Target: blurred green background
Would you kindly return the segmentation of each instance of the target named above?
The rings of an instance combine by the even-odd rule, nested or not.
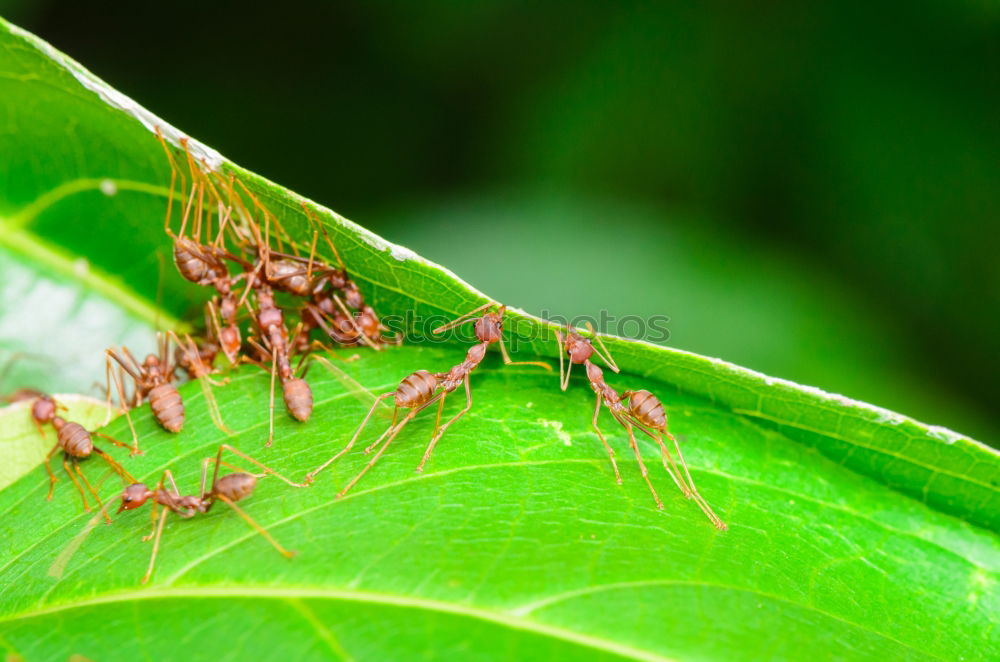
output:
[[[156,113],[246,166],[432,258],[499,300],[541,315],[669,316],[669,344],[859,398],[997,443],[1000,351],[1000,4],[992,2],[689,3],[523,2],[310,2],[291,0],[258,8],[231,2],[116,3],[0,0],[0,14],[47,40]],[[635,323],[607,330],[643,336]]]

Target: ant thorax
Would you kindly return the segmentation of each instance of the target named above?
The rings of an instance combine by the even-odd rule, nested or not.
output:
[[[142,367],[145,374],[145,380],[148,385],[157,385],[165,381],[165,376],[164,371],[158,356],[154,354],[149,354],[146,358]]]
[[[263,331],[268,331],[272,328],[283,327],[284,323],[282,309],[275,307],[268,307],[261,310],[258,317],[259,323]]]

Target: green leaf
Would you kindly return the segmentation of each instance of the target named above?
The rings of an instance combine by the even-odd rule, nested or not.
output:
[[[156,572],[149,586],[139,586],[151,547],[140,540],[150,523],[142,511],[122,513],[110,527],[83,513],[70,481],[59,482],[52,503],[45,503],[48,479],[38,468],[0,492],[0,647],[24,660],[120,657],[217,659],[222,656],[400,659],[419,657],[470,659],[798,659],[808,650],[833,658],[988,659],[997,646],[1000,565],[998,455],[973,440],[875,407],[765,376],[725,362],[639,342],[607,339],[623,371],[607,378],[616,389],[647,388],[663,398],[700,490],[731,527],[721,534],[671,484],[652,445],[641,442],[642,454],[667,508],[655,509],[621,430],[605,413],[601,420],[621,464],[625,484],[618,486],[590,422],[594,397],[579,373],[566,394],[539,368],[505,366],[492,354],[472,376],[474,407],[443,438],[423,474],[413,473],[433,426],[431,413],[414,420],[346,499],[333,496],[369,459],[354,451],[303,490],[264,478],[244,509],[298,556],[287,561],[222,505],[190,521],[169,519]],[[150,126],[178,133],[38,40],[0,21],[0,143],[6,186],[0,193],[0,247],[39,272],[71,279],[74,260],[84,257],[96,279],[77,281],[81,296],[99,296],[142,324],[184,316],[198,297],[169,269],[161,281],[155,253],[168,254],[161,221],[169,173]],[[124,461],[134,475],[153,483],[170,467],[183,490],[195,491],[202,459],[226,441],[296,479],[344,446],[371,402],[317,366],[310,374],[317,405],[310,422],[297,425],[278,408],[275,447],[265,450],[269,376],[246,367],[215,393],[233,438],[213,427],[198,384],[182,386],[189,417],[180,435],[157,428],[144,408],[135,417],[146,455]],[[403,316],[412,342],[344,365],[352,380],[379,394],[416,369],[443,370],[463,359],[465,344],[429,344],[422,319],[463,313],[488,299],[449,273],[325,210],[320,210],[346,263],[373,305],[383,314]],[[255,188],[293,236],[307,238],[299,197],[204,150],[205,155]],[[555,357],[552,325],[513,311],[507,329],[522,338],[519,354]],[[11,295],[4,298],[3,319],[32,312],[38,303]],[[128,428],[118,419],[105,432],[124,440]],[[375,417],[364,439],[372,440],[388,422]],[[94,481],[106,473],[93,458],[85,468]],[[38,444],[30,424],[15,444]],[[121,486],[106,479],[100,490],[110,500]],[[446,415],[457,413],[463,396],[450,397]]]

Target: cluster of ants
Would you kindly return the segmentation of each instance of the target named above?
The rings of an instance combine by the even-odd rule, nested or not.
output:
[[[205,310],[205,328],[197,338],[172,332],[158,336],[158,351],[139,362],[126,347],[106,350],[107,424],[115,393],[134,437],[131,445],[61,418],[58,403],[50,396],[27,389],[17,391],[6,400],[33,400],[31,415],[43,437],[45,424],[53,426],[58,440],[44,459],[50,481],[49,500],[57,481],[50,462],[57,451],[63,451],[63,467],[80,494],[85,509],[89,511],[88,491],[110,524],[107,508],[77,462],[95,454],[126,482],[118,512],[133,510],[151,501],[153,549],[143,583],[152,575],[167,514],[190,518],[208,512],[217,500],[232,508],[284,556],[293,555],[235,503],[252,494],[258,478],[272,474],[295,488],[312,484],[318,474],[352,449],[375,412],[386,399],[393,398],[392,423],[363,451],[374,456],[336,495],[341,498],[374,466],[404,427],[425,409],[437,404],[434,431],[416,470],[421,472],[444,433],[472,407],[470,376],[495,342],[506,365],[530,365],[553,370],[547,362],[512,362],[503,341],[504,305],[489,302],[433,330],[436,334],[472,322],[476,341],[459,364],[444,372],[417,371],[405,377],[394,390],[377,396],[347,445],[297,483],[226,443],[219,446],[216,456],[203,459],[200,493],[182,496],[169,469],[153,490],[135,479],[119,462],[93,444],[92,434],[141,454],[129,411],[148,400],[155,420],[168,432],[179,432],[186,412],[175,382],[178,369],[201,383],[212,420],[219,429],[229,434],[208,384],[222,385],[212,378],[220,352],[230,364],[251,363],[271,373],[268,446],[274,441],[274,384],[279,381],[287,411],[298,422],[310,419],[314,398],[305,377],[310,358],[334,368],[318,351],[334,356],[329,346],[314,337],[314,331],[340,347],[366,346],[374,350],[399,342],[398,337],[386,337],[387,330],[352,280],[324,228],[304,203],[303,211],[314,228],[308,257],[302,254],[275,217],[249,189],[234,176],[217,173],[197,162],[182,140],[187,163],[182,167],[158,131],[172,171],[164,229],[173,242],[173,261],[184,279],[215,291]],[[636,429],[658,443],[663,467],[686,497],[693,500],[720,531],[727,528],[696,489],[676,438],[668,431],[664,405],[648,390],[617,391],[606,383],[602,369],[591,360],[596,355],[616,374],[619,368],[589,324],[590,338],[571,328],[558,332],[560,388],[566,391],[573,365],[582,365],[596,398],[591,422],[609,457],[618,484],[622,482],[615,455],[598,424],[602,403],[626,432],[641,473],[658,508],[664,506],[649,477],[636,440]],[[226,450],[262,469],[263,475],[239,471],[218,476]],[[445,423],[441,422],[446,397],[464,386],[465,406]],[[293,300],[298,322],[290,331],[276,293]],[[321,234],[338,262],[337,267],[323,262],[315,254]],[[174,197],[179,190],[180,232],[173,233]],[[249,334],[244,342],[240,324],[249,320]],[[681,471],[664,439],[672,441]],[[210,463],[215,465],[210,484],[207,477]]]

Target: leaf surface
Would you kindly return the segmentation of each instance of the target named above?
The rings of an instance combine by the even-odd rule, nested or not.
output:
[[[623,373],[607,377],[615,388],[648,388],[663,399],[700,489],[731,527],[720,534],[671,486],[654,447],[642,441],[643,455],[667,509],[655,510],[620,427],[603,418],[626,481],[618,487],[590,422],[594,397],[579,373],[565,394],[538,368],[504,367],[492,354],[473,376],[474,408],[450,429],[421,476],[413,472],[433,426],[428,413],[410,425],[347,499],[335,500],[336,490],[366,463],[362,452],[347,456],[307,489],[293,489],[272,478],[262,479],[245,509],[299,556],[288,562],[222,505],[192,521],[169,520],[155,577],[146,588],[138,584],[150,552],[144,511],[122,513],[110,527],[83,513],[71,483],[61,480],[49,505],[44,470],[34,470],[0,492],[0,647],[31,661],[81,655],[168,658],[180,647],[208,660],[230,655],[292,655],[301,659],[354,658],[796,659],[806,650],[825,650],[833,657],[900,659],[986,659],[997,646],[1000,499],[997,455],[967,437],[852,400],[765,376],[725,362],[644,343],[607,339]],[[80,297],[99,296],[139,329],[187,315],[202,297],[169,269],[162,275],[155,254],[169,255],[161,221],[170,173],[150,127],[176,132],[32,36],[0,22],[0,149],[5,186],[0,197],[0,250],[23,261],[36,276],[55,274]],[[152,484],[169,466],[185,491],[196,491],[201,460],[225,440],[296,479],[341,447],[364,415],[368,403],[318,366],[309,375],[318,402],[312,421],[299,426],[278,410],[276,447],[265,450],[268,377],[247,367],[216,393],[226,422],[238,434],[228,439],[212,425],[198,384],[183,386],[189,417],[182,433],[171,436],[153,425],[145,408],[136,417],[146,455],[126,461],[130,472]],[[379,238],[325,209],[319,211],[367,299],[384,315],[396,315],[411,343],[344,365],[351,378],[377,394],[393,389],[402,377],[417,369],[443,370],[461,360],[465,346],[425,342],[433,320],[454,317],[488,300],[449,272]],[[215,165],[246,180],[304,246],[309,237],[298,197],[196,145]],[[513,311],[506,322],[521,355],[557,356],[552,325]],[[2,320],[31,312],[34,302],[5,295]],[[45,353],[21,326],[18,349]],[[97,278],[73,279],[78,257]],[[126,439],[128,430],[120,419],[106,433]],[[105,473],[95,458],[85,463],[92,479]],[[387,422],[375,418],[366,438],[371,440]],[[100,489],[110,499],[120,487],[111,479]],[[457,413],[463,396],[455,394],[445,414]]]

